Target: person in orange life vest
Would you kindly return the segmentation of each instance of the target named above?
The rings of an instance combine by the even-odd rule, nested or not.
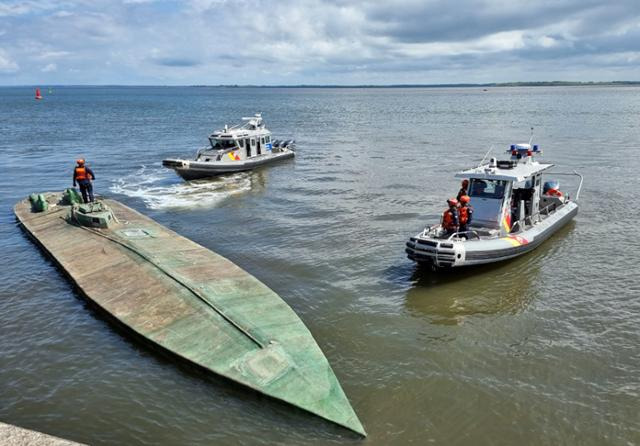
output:
[[[456,198],[459,202],[462,196],[467,195],[467,191],[469,183],[469,181],[468,179],[464,179],[461,184],[461,188],[458,193]]]
[[[449,207],[448,209],[444,211],[442,218],[442,226],[448,236],[458,231],[459,223],[459,216],[457,207],[459,202],[453,198],[447,200]]]
[[[469,204],[471,198],[467,195],[463,195],[460,199],[460,205],[458,209],[459,217],[459,231],[464,232],[468,230],[468,227],[472,221],[473,209]]]
[[[95,180],[95,176],[92,170],[85,166],[85,159],[78,159],[77,164],[74,170],[73,179],[73,186],[78,185],[82,194],[83,199],[84,203],[93,202],[94,200],[92,182],[90,181]]]

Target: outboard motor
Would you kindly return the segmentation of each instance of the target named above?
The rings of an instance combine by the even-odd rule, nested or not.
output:
[[[550,204],[554,203],[557,205],[565,203],[567,198],[563,196],[565,195],[559,190],[559,182],[556,180],[550,180],[543,183],[542,205],[547,206]]]
[[[275,148],[279,148],[281,143],[281,141],[280,140],[276,140],[272,142],[272,146]]]
[[[551,190],[559,190],[559,181],[555,180],[548,180],[550,181],[546,181],[543,185],[543,193],[546,193]]]

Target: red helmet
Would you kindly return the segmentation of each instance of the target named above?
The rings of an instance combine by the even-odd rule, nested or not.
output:
[[[85,160],[83,159],[77,159],[76,161],[78,165],[83,165],[85,164]]]
[[[460,197],[460,202],[465,204],[470,202],[470,197],[468,195],[464,195]]]
[[[454,198],[451,198],[447,200],[447,202],[449,205],[450,206],[457,206],[458,204],[458,200]]]

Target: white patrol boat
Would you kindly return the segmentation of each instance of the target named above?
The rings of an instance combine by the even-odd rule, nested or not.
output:
[[[210,145],[198,150],[194,160],[176,159],[166,159],[162,161],[163,166],[175,170],[178,175],[187,180],[215,176],[220,174],[244,171],[276,161],[294,157],[295,141],[291,140],[284,141],[272,140],[271,132],[266,128],[260,112],[252,117],[241,118],[247,123],[230,127],[226,125],[223,130],[213,132],[209,137]]]
[[[409,258],[417,262],[430,265],[435,269],[483,264],[509,259],[533,250],[576,215],[578,211],[578,200],[583,178],[579,173],[544,173],[554,165],[536,162],[534,156],[542,154],[537,145],[531,146],[530,142],[526,144],[514,144],[507,152],[511,159],[501,160],[492,159],[484,164],[485,157],[478,167],[459,172],[455,177],[469,180],[467,192],[474,213],[466,232],[447,233],[440,224],[426,228],[406,243],[406,252]],[[574,175],[579,177],[579,184],[573,197],[559,191],[557,181],[542,182],[542,175]]]

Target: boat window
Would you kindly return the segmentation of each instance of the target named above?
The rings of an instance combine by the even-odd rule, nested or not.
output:
[[[263,137],[261,137],[261,142],[264,146],[265,142],[265,138]]]
[[[254,138],[252,138],[251,141],[251,146],[255,146],[256,144],[256,142]]]
[[[269,143],[271,142],[271,140],[270,136],[266,136],[266,142]]]
[[[238,142],[240,147],[243,148],[244,148],[244,140],[240,139]]]
[[[212,148],[217,150],[231,148],[236,147],[236,141],[232,139],[215,139],[211,138],[210,140],[212,147]]]
[[[497,199],[503,198],[505,190],[506,182],[505,180],[490,180],[472,179],[470,187],[470,196],[475,197]]]

